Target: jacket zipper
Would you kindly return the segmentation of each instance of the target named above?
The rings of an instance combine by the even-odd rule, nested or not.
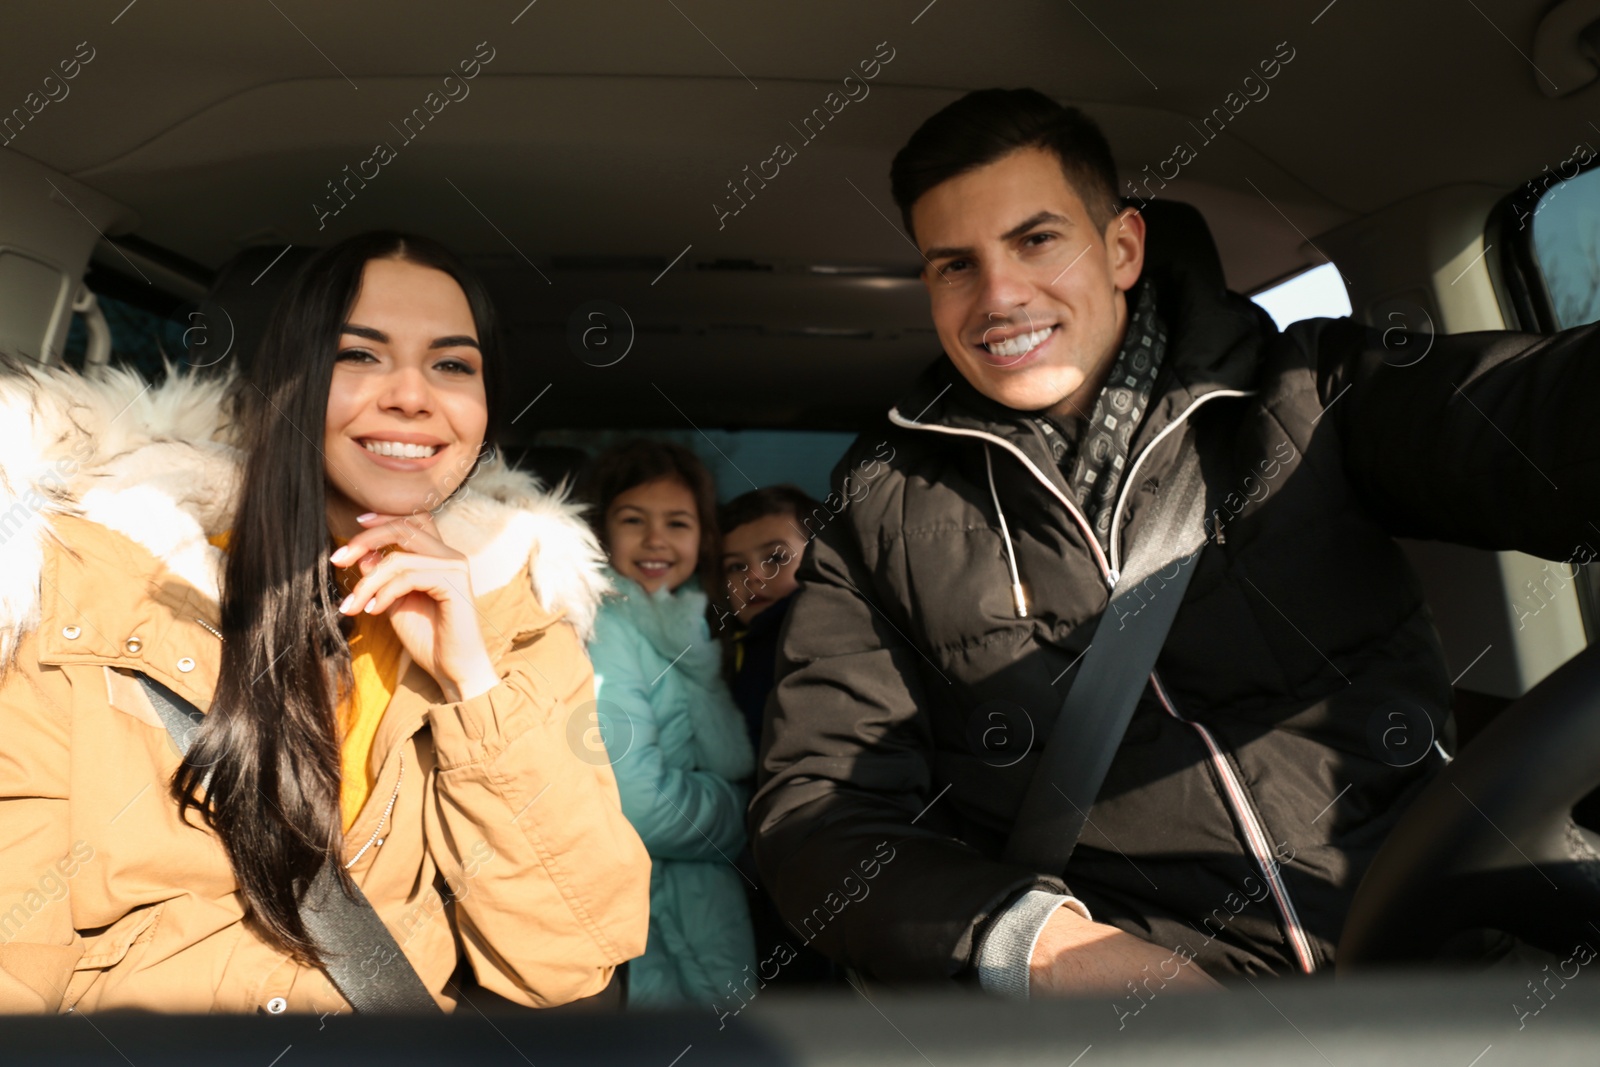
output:
[[[350,869],[375,844],[381,846],[384,839],[379,836],[389,819],[398,797],[404,773],[404,755],[403,751],[398,754],[400,761],[395,786],[382,815],[372,834],[367,841],[345,865],[345,869]]]
[[[1272,859],[1269,839],[1242,785],[1216,739],[1203,725],[1189,720],[1178,712],[1154,670],[1150,679],[1164,709],[1175,719],[1192,727],[1200,736],[1209,751],[1212,763],[1243,830],[1246,842],[1265,878],[1283,921],[1285,931],[1302,972],[1309,974],[1316,970],[1311,946],[1280,874],[1278,864]]]
[[[1311,947],[1285,885],[1272,858],[1261,820],[1215,738],[1200,724],[1187,719],[1177,712],[1154,670],[1149,679],[1166,711],[1173,717],[1196,730],[1209,751],[1223,789],[1224,798],[1244,832],[1245,844],[1268,882],[1287,937],[1303,972],[1310,973],[1316,969]],[[1218,397],[1246,397],[1256,392],[1218,388],[1198,396],[1144,447],[1129,467],[1114,508],[1109,541],[1111,553],[1109,562],[1090,526],[1078,508],[1013,444],[994,434],[912,421],[901,416],[896,407],[889,412],[890,422],[905,428],[979,439],[1003,447],[1017,457],[1042,485],[1069,511],[1083,532],[1109,590],[1114,590],[1120,578],[1121,515],[1143,461],[1165,437],[1183,424],[1201,404]]]
[[[1189,720],[1177,711],[1154,669],[1151,674],[1152,686],[1166,711],[1176,719],[1192,727],[1197,732],[1209,751],[1213,765],[1224,788],[1224,795],[1239,821],[1248,847],[1268,884],[1283,923],[1284,930],[1302,971],[1309,974],[1316,969],[1311,945],[1272,854],[1271,845],[1259,815],[1216,739],[1202,724]],[[1181,424],[1200,403],[1217,396],[1250,396],[1254,391],[1216,390],[1199,396],[1181,415],[1156,435],[1130,466],[1123,489],[1118,498],[1112,518],[1111,556],[1113,568],[1120,565],[1120,522],[1128,491],[1134,483],[1139,466],[1161,440]]]

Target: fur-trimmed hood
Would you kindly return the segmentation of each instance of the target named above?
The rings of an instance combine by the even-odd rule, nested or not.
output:
[[[107,527],[135,541],[210,601],[218,600],[223,554],[206,539],[230,528],[245,459],[223,402],[229,379],[181,375],[171,366],[161,386],[151,386],[130,369],[101,369],[86,373],[30,365],[0,373],[0,674],[12,663],[19,640],[40,623],[42,568],[54,515],[75,515]],[[564,490],[548,491],[530,474],[509,468],[497,454],[481,463],[470,481],[434,514],[442,539],[468,557],[474,593],[480,596],[503,587],[528,566],[535,598],[547,610],[563,613],[587,642],[601,597],[607,591],[603,554],[578,505],[566,501]]]

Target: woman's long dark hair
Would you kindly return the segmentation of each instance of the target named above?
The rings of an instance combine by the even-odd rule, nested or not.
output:
[[[224,844],[246,905],[246,915],[266,940],[305,963],[318,964],[321,958],[299,915],[298,902],[320,868],[329,860],[347,885],[341,855],[339,695],[352,687],[349,647],[340,629],[326,509],[325,461],[321,450],[333,369],[346,319],[356,301],[365,265],[369,260],[394,258],[441,270],[458,281],[470,305],[481,347],[489,415],[485,444],[463,484],[492,445],[499,396],[504,390],[495,319],[486,289],[448,249],[424,237],[378,231],[355,236],[321,251],[298,270],[271,315],[263,340],[230,396],[245,460],[219,602],[223,640],[219,678],[211,708],[173,782],[182,817],[195,807]]]

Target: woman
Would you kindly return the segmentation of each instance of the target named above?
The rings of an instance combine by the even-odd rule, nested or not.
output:
[[[629,966],[629,998],[640,1005],[716,1004],[758,983],[753,937],[741,876],[733,864],[745,842],[744,817],[754,760],[739,713],[720,674],[720,652],[706,621],[707,598],[699,580],[718,558],[712,477],[690,451],[675,445],[638,440],[601,456],[591,475],[595,515],[620,593],[602,605],[590,651],[595,665],[600,727],[617,775],[624,811],[644,840],[652,858],[650,938],[644,956]]]
[[[523,1006],[552,1006],[597,993],[644,946],[649,858],[623,816],[610,767],[574,756],[568,725],[592,713],[592,670],[582,651],[604,584],[596,545],[572,507],[487,455],[503,380],[486,293],[447,250],[423,238],[365,234],[319,252],[291,281],[247,376],[209,382],[172,375],[149,391],[127,371],[86,379],[66,371],[15,368],[0,380],[0,508],[27,519],[0,543],[0,731],[0,910],[0,1010],[346,1011],[352,1004],[330,976],[330,940],[307,927],[304,896],[319,876],[359,887],[400,950],[360,962],[376,985],[413,969],[423,1006],[455,1007],[459,956],[484,988]],[[141,674],[207,713],[181,755]]]

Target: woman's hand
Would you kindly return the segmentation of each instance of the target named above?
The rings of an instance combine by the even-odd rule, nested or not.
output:
[[[368,513],[357,518],[364,528],[329,558],[336,567],[358,562],[362,576],[338,610],[345,615],[385,612],[405,650],[439,683],[450,701],[469,699],[494,687],[500,681],[481,635],[466,556],[442,542],[431,514],[425,510],[409,516]]]

